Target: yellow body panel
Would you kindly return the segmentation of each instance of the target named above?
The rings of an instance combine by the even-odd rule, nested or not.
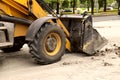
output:
[[[27,26],[20,24],[19,24],[14,25],[18,27],[15,28],[14,37],[22,36],[25,36],[28,29],[28,26]]]
[[[48,15],[39,5],[35,0],[33,0],[32,8],[32,12],[37,18],[46,17]]]
[[[26,15],[28,15],[28,11],[22,6],[15,2],[11,0],[3,0],[1,1],[0,2],[0,9],[4,10],[5,12],[6,13],[11,16],[13,16],[21,18],[28,18],[30,17]],[[14,37],[21,36],[25,36],[28,29],[28,26],[16,23],[15,26],[15,28]],[[16,5],[16,6],[15,7],[15,5]]]
[[[6,4],[5,3],[0,1],[0,9],[3,10],[4,10],[4,12],[11,16],[12,16],[10,8],[10,6]],[[1,14],[3,14],[2,12]]]
[[[2,2],[3,2],[9,6],[13,8],[14,8],[20,12],[21,12],[27,15],[29,14],[29,11],[25,8],[23,7],[25,6],[20,5],[13,0],[2,0]],[[26,0],[26,1],[27,1],[28,0]]]
[[[70,52],[71,50],[71,44],[69,40],[67,38],[66,40],[66,50],[67,48]]]
[[[25,7],[28,7],[28,3],[27,0],[13,0],[16,2],[20,4]]]

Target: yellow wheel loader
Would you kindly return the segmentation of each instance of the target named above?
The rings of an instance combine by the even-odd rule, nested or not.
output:
[[[59,15],[55,14],[49,6],[42,0],[0,0],[0,49],[5,52],[11,52],[20,50],[25,43],[27,43],[29,47],[30,52],[33,57],[38,63],[43,64],[48,64],[53,63],[60,60],[63,55],[67,49],[70,52],[82,52],[89,55],[93,55],[95,54],[97,50],[101,49],[106,43],[106,39],[100,36],[100,35],[92,26],[92,17],[86,13],[85,13],[82,15]]]

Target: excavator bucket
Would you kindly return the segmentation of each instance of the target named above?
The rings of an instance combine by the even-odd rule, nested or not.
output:
[[[88,16],[83,22],[84,29],[82,30],[84,30],[83,33],[82,37],[83,35],[82,42],[83,40],[82,45],[83,43],[82,47],[82,51],[88,54],[89,55],[93,55],[94,54],[107,44],[107,39],[106,39],[100,35],[98,31],[95,29],[93,27],[92,22],[93,24],[92,20],[92,16]]]
[[[72,52],[81,52],[81,51],[89,55],[93,55],[94,54],[103,47],[107,44],[107,40],[99,34],[97,30],[93,28],[92,21],[92,16],[90,15],[86,15],[83,17],[84,16],[79,16],[75,17],[75,16],[64,17],[64,20],[62,16],[61,18],[63,19],[61,19],[65,26],[66,24],[67,26],[66,22],[71,22],[69,23],[68,23],[70,27],[67,29],[70,31],[70,35],[71,45]]]
[[[86,34],[84,40],[83,47],[82,51],[88,54],[89,55],[93,55],[103,47],[107,44],[108,40],[107,42],[107,39],[106,39],[100,35],[96,29],[92,29],[92,33],[88,35],[90,36],[86,37]]]

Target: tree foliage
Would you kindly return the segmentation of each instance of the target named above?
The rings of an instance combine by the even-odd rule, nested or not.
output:
[[[73,8],[73,12],[74,10],[74,8],[82,6],[83,7],[87,8],[89,12],[90,7],[91,9],[92,14],[94,14],[94,6],[95,0],[43,0],[50,5],[53,9],[56,9],[58,5],[56,4],[59,3],[59,8],[63,8],[61,9],[68,8]],[[107,6],[110,6],[112,2],[117,1],[119,3],[118,6],[120,6],[120,1],[120,0],[98,0],[99,8],[100,10],[102,7],[105,12],[107,8]]]
[[[64,0],[62,4],[62,8],[67,8],[69,5],[69,1],[68,0]]]
[[[103,0],[98,0],[99,8],[99,10],[102,6],[103,8]]]

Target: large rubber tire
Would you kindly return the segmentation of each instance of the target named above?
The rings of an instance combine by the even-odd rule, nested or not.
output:
[[[33,41],[29,43],[30,51],[30,52],[33,56],[39,65],[40,64],[48,64],[53,63],[59,61],[65,52],[65,47],[66,43],[65,39],[66,39],[64,31],[58,26],[54,23],[46,23],[46,25],[45,23],[36,35]]]
[[[1,50],[7,53],[9,52],[13,52],[18,51],[21,49],[25,42],[25,37],[15,37],[14,39],[14,43],[12,47],[2,48]]]

